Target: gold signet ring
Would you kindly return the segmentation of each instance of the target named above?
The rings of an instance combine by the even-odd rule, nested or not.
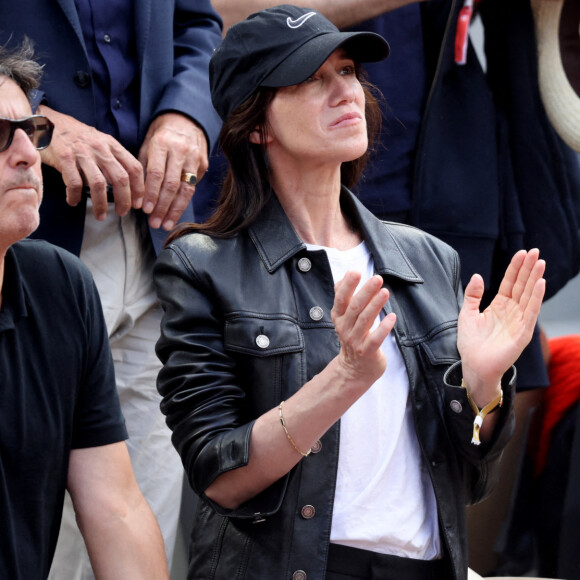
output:
[[[185,172],[181,174],[181,181],[185,182],[192,186],[195,186],[197,182],[197,178],[196,174],[192,173]]]

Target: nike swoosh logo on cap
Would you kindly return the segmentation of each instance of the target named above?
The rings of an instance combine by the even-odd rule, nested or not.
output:
[[[288,27],[294,29],[298,28],[304,24],[308,19],[317,14],[316,12],[309,12],[294,20],[289,17],[287,19],[287,23]]]

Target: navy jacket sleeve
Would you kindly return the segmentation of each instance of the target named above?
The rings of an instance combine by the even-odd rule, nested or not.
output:
[[[177,111],[188,116],[197,122],[205,131],[210,149],[216,143],[222,123],[211,102],[209,87],[209,61],[214,50],[221,40],[222,22],[208,0],[198,1],[194,3],[183,0],[177,0],[175,5],[174,22],[174,61],[173,78],[165,87],[163,94],[154,111],[152,118],[164,112]]]

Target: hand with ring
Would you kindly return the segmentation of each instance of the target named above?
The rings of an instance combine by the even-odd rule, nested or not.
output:
[[[162,227],[168,231],[173,228],[192,199],[197,184],[208,169],[208,145],[204,131],[190,118],[175,112],[169,112],[160,115],[152,122],[140,151],[139,158],[145,170],[145,190],[141,206],[144,212],[149,215],[149,225],[154,228]]]

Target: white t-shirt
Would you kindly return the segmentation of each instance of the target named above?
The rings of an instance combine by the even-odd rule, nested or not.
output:
[[[435,496],[431,481],[422,457],[414,427],[406,368],[394,336],[390,334],[381,347],[387,359],[387,370],[360,399],[355,402],[341,418],[338,472],[331,533],[331,542],[382,553],[411,558],[429,560],[442,556]],[[326,250],[335,283],[343,278],[348,270],[361,272],[361,281],[358,290],[374,273],[374,261],[364,242],[347,252],[308,244],[308,250]]]

